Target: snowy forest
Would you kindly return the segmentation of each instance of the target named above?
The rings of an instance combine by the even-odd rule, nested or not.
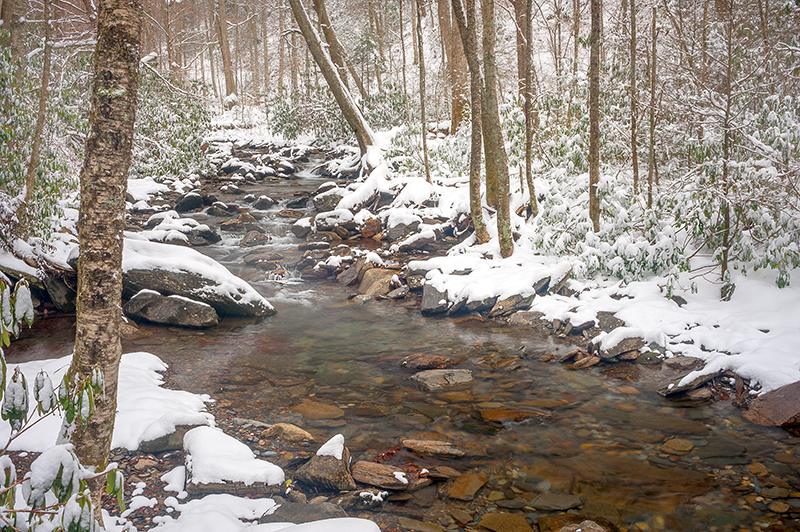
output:
[[[800,2],[796,0],[311,0],[0,0],[0,396],[2,400],[0,526],[12,530],[312,531],[477,530],[507,531],[791,530],[800,525],[800,110]]]

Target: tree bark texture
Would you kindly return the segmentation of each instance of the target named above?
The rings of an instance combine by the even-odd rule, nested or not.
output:
[[[26,174],[26,189],[20,220],[25,224],[26,213],[32,199],[35,186],[35,179],[40,160],[40,156],[43,140],[50,78],[52,46],[51,4],[50,0],[43,0],[43,18],[45,26],[45,35],[43,65],[39,96],[37,118],[30,158]]]
[[[532,16],[533,0],[526,0],[525,21],[525,67],[524,90],[525,134],[525,177],[528,188],[530,209],[533,216],[538,215],[538,204],[532,176],[532,152],[533,130],[537,125],[538,115],[534,115],[533,103],[534,95],[532,52]]]
[[[637,113],[636,66],[636,51],[637,47],[636,34],[637,29],[635,0],[630,0],[630,66],[631,130],[631,145],[632,157],[633,179],[633,191],[635,195],[639,193],[639,177],[638,156],[637,133]]]
[[[225,79],[226,91],[226,96],[237,93],[232,63],[230,46],[228,38],[227,23],[227,13],[225,0],[218,0],[219,10],[217,20],[217,31],[220,47],[223,65],[223,71]]]
[[[591,0],[591,19],[589,93],[590,132],[589,147],[589,175],[590,179],[589,190],[589,214],[593,227],[594,232],[599,232],[600,228],[599,224],[600,212],[597,191],[599,180],[599,153],[600,133],[599,124],[600,120],[599,111],[599,91],[600,85],[599,81],[600,69],[600,42],[601,38],[600,21],[601,15],[600,0]]]
[[[483,82],[480,67],[477,40],[476,22],[474,0],[466,0],[467,7],[465,12],[462,0],[451,0],[452,4],[454,17],[460,34],[470,74],[471,136],[469,189],[470,193],[470,212],[478,243],[482,244],[488,242],[490,238],[483,220],[481,194],[482,126],[482,92]]]
[[[425,72],[424,53],[422,31],[422,0],[416,0],[417,8],[416,31],[419,53],[419,73],[420,93],[421,135],[424,169],[427,183],[431,182],[427,143],[427,131],[425,101]]]
[[[71,441],[82,464],[101,470],[107,466],[117,404],[118,369],[121,355],[120,332],[122,279],[121,270],[126,191],[136,111],[142,23],[142,6],[139,0],[98,0],[98,35],[95,53],[94,79],[89,120],[90,126],[80,178],[80,193],[78,284],[75,348],[70,374],[74,383],[89,377],[96,366],[104,373],[105,393],[96,399],[96,410],[84,427],[76,426],[71,436]],[[104,478],[91,485],[93,501],[98,512]]]
[[[362,156],[366,154],[367,148],[374,144],[374,133],[362,114],[360,109],[342,81],[330,56],[323,47],[321,39],[314,29],[300,0],[289,0],[295,19],[313,57],[320,69],[346,121],[354,132],[357,139]]]
[[[648,157],[647,196],[647,204],[648,208],[652,207],[653,193],[653,183],[656,166],[655,144],[656,108],[656,89],[657,73],[656,50],[656,9],[654,5],[652,9],[652,16],[650,37],[651,39],[651,49],[648,54],[649,60],[650,89],[649,118],[649,153]]]
[[[459,127],[464,116],[465,110],[468,104],[468,69],[464,52],[457,29],[453,25],[449,0],[439,0],[440,24],[447,57],[448,76],[450,80],[451,98],[451,132],[454,133]]]
[[[509,175],[505,149],[502,135],[498,104],[497,89],[497,73],[495,59],[495,50],[496,32],[494,12],[494,0],[481,0],[481,6],[483,25],[483,47],[484,69],[484,106],[486,117],[484,125],[484,146],[487,160],[491,157],[494,163],[495,176],[491,180],[488,175],[489,169],[487,165],[487,192],[491,182],[496,187],[497,211],[497,226],[500,249],[502,257],[509,257],[513,252],[513,240],[511,232],[510,218]]]

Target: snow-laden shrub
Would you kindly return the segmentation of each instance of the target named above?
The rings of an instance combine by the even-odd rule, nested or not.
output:
[[[144,67],[140,75],[137,113],[134,136],[134,145],[130,173],[131,177],[152,177],[160,181],[167,179],[182,179],[188,175],[205,173],[210,167],[201,150],[203,135],[210,123],[209,116],[199,95],[201,87],[197,81],[187,85],[170,78],[165,81]]]
[[[106,476],[107,491],[116,495],[119,504],[123,509],[123,475],[112,466],[105,471],[98,472],[82,467],[70,443],[52,446],[34,460],[24,478],[18,479],[15,465],[5,451],[0,451],[0,525],[4,529],[37,531],[66,530],[78,532],[97,530],[87,479]],[[27,283],[23,279],[14,286],[4,274],[0,273],[0,394],[2,419],[9,422],[11,429],[9,443],[39,419],[62,412],[66,422],[85,425],[94,410],[95,396],[103,393],[103,376],[97,369],[83,382],[73,383],[66,374],[56,389],[47,374],[40,372],[34,379],[32,396],[25,376],[17,367],[9,378],[2,347],[9,345],[11,335],[17,336],[23,323],[30,325],[33,319],[33,307]]]

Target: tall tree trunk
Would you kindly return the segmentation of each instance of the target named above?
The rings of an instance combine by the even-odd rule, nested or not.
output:
[[[589,174],[590,178],[589,193],[589,215],[592,222],[594,232],[599,232],[600,228],[599,221],[600,217],[599,200],[597,193],[597,189],[599,181],[599,169],[600,165],[599,154],[600,131],[599,126],[600,119],[599,112],[599,100],[600,50],[601,32],[600,23],[601,15],[600,0],[590,0],[591,8],[591,31],[589,97],[590,131],[589,162]]]
[[[402,66],[402,87],[406,113],[406,120],[410,120],[411,116],[408,98],[406,65],[407,65],[406,53],[404,33],[403,2],[403,0],[398,0],[399,14],[400,35]]]
[[[343,48],[339,42],[334,31],[326,9],[324,0],[313,0],[313,7],[316,12],[323,35],[329,47],[330,56],[338,71],[340,76],[345,86],[349,88],[347,81],[347,69],[344,57],[345,56]]]
[[[163,24],[165,36],[165,44],[167,52],[168,71],[174,71],[176,66],[175,52],[173,48],[172,17],[172,11],[171,2],[167,0],[162,0],[162,6]]]
[[[649,142],[648,171],[647,184],[648,188],[647,197],[647,204],[648,208],[652,208],[653,190],[653,181],[656,168],[655,137],[655,130],[656,122],[655,118],[656,104],[656,87],[657,73],[656,50],[656,8],[654,4],[652,8],[652,17],[650,37],[651,43],[651,49],[648,54],[649,59],[650,87],[649,118]]]
[[[142,5],[136,0],[98,0],[98,27],[88,135],[80,178],[80,214],[78,224],[79,246],[76,330],[74,356],[69,372],[73,383],[90,377],[94,368],[99,368],[104,374],[104,394],[96,398],[96,410],[85,426],[77,423],[70,437],[81,463],[101,471],[107,466],[117,404],[118,371],[121,354],[120,332],[122,279],[121,270],[127,179],[130,166],[137,98],[142,22]],[[104,478],[91,481],[92,498],[98,516]]]
[[[2,19],[2,25],[0,25],[0,30],[7,32],[0,39],[0,47],[10,47],[12,43],[12,29],[13,31],[12,21],[15,15],[16,4],[17,0],[3,0],[0,9],[0,19]]]
[[[483,48],[484,70],[484,107],[486,111],[486,121],[484,129],[484,146],[487,160],[491,157],[494,163],[495,176],[493,180],[489,179],[487,165],[487,192],[491,181],[496,185],[497,210],[497,226],[500,249],[502,257],[509,257],[513,252],[513,241],[510,222],[510,208],[509,177],[508,168],[500,121],[497,94],[497,73],[495,61],[495,46],[496,34],[494,10],[494,0],[481,0],[481,6],[483,25]]]
[[[309,18],[302,5],[300,0],[289,0],[296,21],[312,56],[320,69],[346,121],[354,132],[357,139],[362,156],[366,154],[367,148],[375,143],[374,134],[371,128],[363,116],[360,109],[340,78],[338,72],[329,55],[323,47],[321,39],[314,29]]]
[[[279,57],[278,80],[278,88],[283,90],[285,81],[286,59],[285,57],[286,53],[285,16],[284,11],[284,0],[279,0]]]
[[[451,99],[451,132],[455,132],[459,127],[468,104],[468,84],[467,73],[468,69],[464,52],[457,29],[453,25],[449,0],[439,0],[439,7],[441,31],[446,51],[448,71],[450,81]]]
[[[268,48],[269,36],[267,33],[267,11],[265,8],[261,13],[261,39],[263,40],[264,54],[264,93],[269,89],[269,59]]]
[[[49,89],[52,49],[52,30],[50,10],[51,6],[50,0],[43,0],[43,19],[45,27],[44,54],[36,124],[29,163],[27,168],[25,184],[26,189],[24,199],[19,216],[20,221],[25,224],[27,211],[32,199],[35,186],[35,178],[39,164],[43,138]]]
[[[531,213],[535,217],[538,213],[538,204],[532,176],[532,151],[533,129],[537,126],[538,114],[534,116],[533,103],[534,94],[532,54],[532,0],[526,0],[525,21],[525,57],[524,100],[525,124],[525,177],[528,188]]]
[[[425,106],[425,68],[422,29],[422,0],[416,0],[417,8],[416,31],[419,53],[419,68],[421,127],[421,131],[423,158],[426,181],[430,184],[431,178],[428,156],[427,139],[427,130]]]
[[[631,109],[631,142],[633,177],[633,189],[634,195],[638,195],[639,191],[639,176],[638,157],[637,134],[637,102],[636,79],[636,51],[637,47],[636,38],[636,26],[637,28],[635,0],[630,0],[630,87]]]
[[[482,117],[482,90],[483,82],[480,69],[475,15],[474,0],[467,0],[467,11],[466,15],[461,0],[451,0],[452,4],[454,17],[457,24],[470,74],[471,126],[470,173],[469,177],[470,211],[476,237],[480,244],[487,243],[490,239],[483,220],[481,194],[481,185],[482,135],[481,131]]]
[[[218,0],[219,9],[217,23],[217,31],[222,59],[226,90],[226,98],[237,93],[232,63],[230,46],[228,38],[226,0]]]
[[[527,49],[526,43],[528,15],[527,14],[528,4],[527,0],[510,0],[514,10],[514,18],[516,29],[515,33],[516,39],[517,79],[518,94],[520,100],[524,100],[526,87],[526,71],[527,63],[525,54]]]

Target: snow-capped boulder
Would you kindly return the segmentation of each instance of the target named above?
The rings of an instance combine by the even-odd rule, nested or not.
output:
[[[294,479],[309,486],[331,491],[350,491],[356,489],[356,484],[351,474],[349,465],[350,459],[350,453],[344,445],[344,437],[340,434],[335,436],[320,448],[315,456],[295,472]]]
[[[139,239],[133,234],[128,233],[123,250],[123,285],[125,293],[128,297],[144,289],[154,290],[163,294],[181,296],[209,304],[221,315],[258,316],[272,315],[275,311],[271,304],[259,294],[247,283],[229,272],[224,266],[192,249],[151,242]]]

